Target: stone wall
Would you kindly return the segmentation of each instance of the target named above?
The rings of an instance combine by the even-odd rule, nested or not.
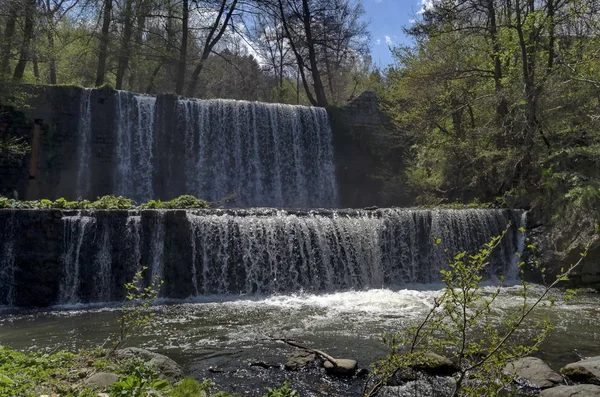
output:
[[[334,149],[336,172],[341,207],[400,206],[407,204],[403,198],[387,187],[381,177],[385,169],[393,169],[395,173],[401,174],[404,167],[402,155],[397,137],[390,133],[392,129],[390,120],[379,110],[379,103],[376,94],[372,92],[365,92],[344,107],[332,107],[328,108],[333,131]]]

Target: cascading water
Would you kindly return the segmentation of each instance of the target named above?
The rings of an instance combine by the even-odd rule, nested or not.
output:
[[[89,197],[91,182],[91,168],[90,164],[91,156],[91,101],[92,89],[84,88],[81,93],[78,126],[78,153],[77,184],[76,193],[77,197]]]
[[[76,196],[92,199],[101,194],[112,193],[130,198],[139,203],[158,198],[173,198],[187,193],[211,201],[219,201],[234,195],[237,207],[284,207],[293,208],[336,207],[337,197],[333,160],[332,133],[326,110],[322,108],[230,100],[167,99],[117,90],[114,96],[114,134],[104,131],[99,141],[98,164],[92,167],[91,112],[97,108],[91,106],[90,99],[94,90],[84,89],[81,95],[78,135],[77,174]],[[92,191],[90,181],[98,178],[102,181],[95,189],[105,189],[112,179],[112,189]],[[110,178],[105,177],[104,173],[110,173]]]
[[[164,251],[165,229],[164,219],[165,217],[165,212],[160,210],[156,212],[154,221],[152,223],[152,234],[150,248],[150,257],[151,265],[150,269],[151,273],[151,280],[162,279],[164,278]]]
[[[64,239],[63,237],[64,247],[62,257],[62,268],[63,272],[59,292],[59,303],[75,303],[79,302],[79,295],[81,282],[80,275],[80,267],[82,263],[80,256],[82,247],[86,238],[86,234],[96,221],[94,217],[77,215],[75,216],[67,216],[63,217],[64,231]]]
[[[517,278],[518,254],[524,249],[524,235],[516,229],[525,225],[525,213],[521,211],[499,210],[427,210],[400,209],[287,211],[278,209],[232,210],[90,211],[70,212],[57,220],[62,223],[52,227],[64,230],[62,234],[47,232],[56,241],[52,245],[63,252],[52,254],[61,261],[56,270],[58,288],[52,303],[103,302],[123,299],[123,284],[130,281],[146,265],[145,284],[157,276],[165,281],[161,293],[163,297],[180,298],[199,295],[226,294],[265,294],[299,292],[327,292],[379,288],[440,281],[440,270],[447,266],[449,257],[460,251],[475,252],[485,243],[512,225],[495,251],[489,270],[488,278],[502,275],[509,279]],[[0,255],[0,291],[12,289],[15,257],[23,264],[36,256],[10,248],[14,238],[7,237],[22,232],[6,225],[3,235],[3,251]],[[27,212],[27,219],[34,219],[36,212]],[[434,237],[441,239],[440,247],[434,243]],[[2,294],[0,304],[10,301]],[[12,211],[17,222],[20,211]]]
[[[16,238],[15,227],[15,215],[13,212],[1,230],[0,249],[0,306],[5,305],[12,306],[14,301],[14,286],[15,264],[15,257],[14,257]]]
[[[153,181],[154,164],[153,159],[155,128],[155,118],[156,98],[151,96],[136,94],[118,90],[116,102],[116,154],[117,162],[115,176],[115,186],[117,194],[133,199],[139,202],[147,201],[154,198]]]
[[[186,187],[189,193],[213,201],[219,200],[233,193],[239,193],[237,205],[244,206],[301,207],[333,207],[337,199],[332,159],[333,155],[330,126],[326,110],[319,108],[225,100],[178,100],[177,107],[180,119],[185,121],[185,149]]]
[[[96,257],[94,271],[95,293],[95,300],[102,302],[109,302],[112,298],[112,254],[111,229],[109,224],[104,224],[101,237],[100,249]]]
[[[127,219],[127,235],[128,243],[130,247],[130,251],[131,258],[130,262],[133,266],[133,273],[136,273],[142,270],[142,265],[141,260],[142,256],[141,249],[141,217],[138,215],[130,215]]]
[[[450,256],[462,250],[474,252],[492,237],[501,234],[509,222],[504,211],[484,210],[453,210],[435,211],[390,209],[375,211],[334,212],[326,216],[313,213],[298,215],[280,211],[275,212],[245,211],[235,213],[187,212],[192,229],[192,276],[200,294],[218,294],[235,292],[264,294],[304,290],[321,291],[374,288],[411,283],[426,283],[440,281],[439,271],[447,265]],[[489,275],[513,275],[514,258],[519,246],[519,232],[513,231],[507,234],[495,253],[495,259]],[[432,235],[442,239],[441,247],[435,246]],[[512,222],[520,225],[523,220],[520,213]]]

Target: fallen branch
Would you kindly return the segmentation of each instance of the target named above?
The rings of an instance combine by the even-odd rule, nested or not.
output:
[[[308,351],[317,355],[330,362],[335,366],[333,367],[339,367],[338,363],[336,359],[326,353],[322,351],[310,348],[300,344],[292,340],[286,339],[276,338],[270,337],[271,340],[276,341],[282,342],[291,346]]]

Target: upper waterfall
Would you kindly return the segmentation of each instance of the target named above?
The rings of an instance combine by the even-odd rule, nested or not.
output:
[[[81,91],[77,137],[78,155],[74,166],[77,171],[74,192],[75,197],[92,198],[104,194],[117,194],[142,202],[157,198],[168,199],[184,194],[191,194],[210,201],[217,201],[235,195],[235,205],[239,207],[292,207],[297,208],[334,207],[338,204],[333,159],[332,133],[327,112],[321,108],[229,100],[207,100],[183,99],[167,95],[157,97],[118,90],[106,99],[96,89]],[[114,107],[110,118],[106,120],[106,106]],[[101,187],[94,189],[91,185],[100,181],[108,180]],[[103,107],[95,105],[100,101],[105,101]]]

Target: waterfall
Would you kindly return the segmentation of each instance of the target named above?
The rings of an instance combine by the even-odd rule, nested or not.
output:
[[[177,108],[185,133],[185,159],[186,187],[188,192],[211,201],[219,200],[233,193],[239,194],[237,206],[310,207],[334,207],[337,200],[333,164],[333,155],[331,131],[326,110],[319,108],[227,100],[193,100],[185,99],[177,101]]]
[[[234,292],[263,294],[304,290],[317,291],[373,288],[410,283],[427,283],[440,281],[440,270],[446,267],[451,257],[459,251],[475,252],[493,237],[501,234],[510,221],[516,223],[495,252],[488,276],[503,275],[514,277],[515,253],[523,248],[518,237],[521,233],[516,230],[525,220],[520,214],[514,219],[508,219],[506,211],[488,210],[412,210],[391,209],[374,211],[335,211],[326,215],[318,213],[298,214],[272,210],[261,211],[257,210],[221,212],[215,211],[194,211],[186,213],[191,229],[192,246],[191,275],[195,294],[221,294]],[[443,240],[439,248],[433,243],[433,235]]]
[[[157,97],[120,91],[109,97],[102,96],[100,103],[111,103],[111,112],[101,106],[91,106],[91,99],[96,91],[85,88],[81,93],[78,132],[76,192],[78,197],[93,199],[98,195],[112,193],[130,198],[139,203],[157,198],[168,199],[185,194],[191,194],[210,201],[218,201],[235,195],[237,207],[262,207],[295,208],[336,207],[337,193],[333,161],[332,133],[327,112],[322,108],[230,100],[209,100],[179,99],[168,96]],[[91,118],[98,120],[109,116],[112,127],[105,131],[93,141],[91,135]],[[99,181],[92,192],[91,179]],[[103,112],[96,115],[91,112]]]
[[[156,211],[155,217],[152,223],[152,234],[150,246],[150,262],[151,280],[160,279],[164,279],[164,257],[165,221],[165,211]]]
[[[95,292],[94,297],[96,301],[103,302],[107,302],[111,300],[113,296],[112,293],[112,252],[111,231],[110,224],[104,224],[101,237],[100,248],[96,257],[94,269],[94,280]]]
[[[16,235],[15,230],[15,214],[13,211],[8,220],[3,227],[1,231],[0,248],[1,255],[0,258],[0,306],[5,305],[12,306],[14,301],[15,252]]]
[[[78,146],[77,151],[78,161],[76,197],[89,197],[91,184],[91,145],[92,141],[91,134],[91,99],[92,89],[84,88],[81,93],[79,115],[77,132]]]
[[[149,201],[154,198],[153,182],[154,158],[153,152],[154,148],[156,97],[122,91],[118,91],[116,95],[116,145],[115,149],[117,161],[115,175],[115,184],[116,194],[127,197],[139,202]]]
[[[524,251],[524,234],[517,229],[526,225],[525,212],[509,210],[425,210],[405,209],[353,210],[309,210],[301,211],[264,208],[260,209],[239,209],[112,211],[91,211],[69,212],[58,219],[44,211],[14,212],[14,222],[8,219],[9,212],[0,213],[7,221],[2,231],[0,262],[0,304],[16,304],[12,296],[15,272],[19,272],[28,283],[42,283],[48,290],[53,284],[45,276],[27,273],[28,269],[52,266],[44,254],[20,250],[16,243],[13,223],[20,222],[20,213],[29,222],[36,224],[36,214],[44,214],[43,232],[53,247],[63,250],[50,256],[61,259],[56,266],[58,288],[52,301],[56,303],[101,302],[123,299],[123,285],[145,266],[149,267],[139,287],[147,285],[154,276],[165,280],[160,296],[172,298],[218,294],[276,294],[302,292],[328,292],[405,286],[414,283],[435,283],[441,281],[440,272],[457,252],[475,253],[493,237],[508,231],[493,253],[485,277],[492,280],[500,276],[515,280],[518,276],[519,255]],[[26,262],[30,267],[15,268]],[[442,240],[438,247],[435,242],[436,237]],[[47,245],[35,245],[38,250]],[[29,263],[38,259],[44,262]]]
[[[141,260],[142,256],[141,249],[141,216],[137,215],[131,215],[127,217],[127,238],[130,249],[130,253],[131,259],[129,263],[132,265],[132,273],[136,273],[142,270],[142,265]]]
[[[79,302],[79,295],[81,282],[80,275],[80,267],[82,262],[80,260],[81,250],[85,240],[86,234],[96,221],[94,217],[88,216],[77,215],[73,216],[66,216],[62,218],[63,222],[63,239],[64,245],[62,259],[62,268],[63,272],[60,285],[59,294],[59,303],[75,303]]]

